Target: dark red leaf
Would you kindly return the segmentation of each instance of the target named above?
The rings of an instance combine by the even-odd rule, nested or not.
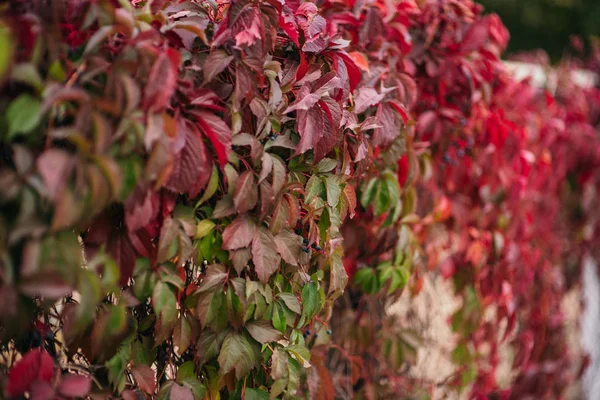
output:
[[[201,190],[206,186],[210,177],[212,166],[201,136],[194,126],[186,120],[179,119],[177,124],[179,129],[185,132],[185,144],[176,158],[174,163],[173,170],[165,186],[169,189],[179,193],[186,193],[191,197],[196,197]]]

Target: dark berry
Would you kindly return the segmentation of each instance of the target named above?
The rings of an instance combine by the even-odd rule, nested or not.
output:
[[[317,245],[314,247],[316,251],[320,251],[321,249],[322,248],[318,245]]]
[[[305,333],[307,334],[305,335],[310,335],[311,333],[310,329],[309,331],[308,329]]]
[[[450,163],[451,159],[452,158],[448,155],[450,154],[445,153],[443,156],[443,161],[446,163]]]
[[[232,150],[236,150],[237,149],[237,145],[232,144],[231,147]]]
[[[302,234],[302,230],[301,228],[297,228],[296,227],[295,232],[297,235],[301,235]]]
[[[303,239],[303,244],[306,245],[309,243],[308,239],[306,238]]]
[[[302,251],[306,253],[307,253],[309,252],[309,248],[306,246],[302,246]]]
[[[276,140],[277,136],[278,135],[271,134],[269,137],[270,140],[272,141]]]
[[[329,334],[330,336],[332,332],[329,328],[327,331],[328,336]]]
[[[315,338],[318,338],[318,334],[316,332],[314,335]]]

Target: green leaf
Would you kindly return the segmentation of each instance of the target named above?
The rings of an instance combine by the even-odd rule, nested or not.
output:
[[[216,225],[213,221],[207,219],[201,221],[197,224],[196,229],[195,237],[196,239],[200,239],[204,237],[210,233],[214,229]]]
[[[11,34],[11,31],[7,25],[6,25],[3,20],[0,24],[0,49],[3,49],[0,53],[0,82],[3,81],[9,69],[10,65],[14,60],[13,55],[14,49],[13,38]]]
[[[41,108],[41,101],[28,94],[23,94],[11,102],[6,111],[6,116],[8,124],[8,139],[12,139],[16,134],[27,134],[34,130],[39,123],[41,118],[40,112]]]
[[[358,270],[354,278],[354,283],[362,288],[366,293],[370,294],[374,294],[379,290],[380,286],[378,276],[373,268],[363,268]]]
[[[174,347],[176,347],[175,351],[177,355],[181,355],[187,350],[191,343],[191,337],[192,333],[190,324],[185,316],[182,316],[175,327],[173,334],[173,343]]]
[[[279,341],[282,337],[281,333],[275,329],[273,327],[269,321],[253,321],[246,324],[246,328],[252,337],[257,341],[262,344]]]
[[[320,298],[317,287],[313,282],[309,282],[303,287],[302,294],[302,317],[303,321],[309,321],[317,314],[321,307]]]
[[[342,191],[342,189],[340,186],[339,180],[337,176],[328,176],[325,178],[323,178],[326,189],[327,196],[327,200],[328,204],[332,207],[336,207],[339,202]]]
[[[190,390],[193,396],[194,400],[201,400],[205,398],[206,394],[206,387],[199,381],[197,377],[187,377],[183,379],[178,380],[181,385],[186,388]]]
[[[219,373],[222,376],[234,370],[237,379],[243,379],[255,366],[256,362],[254,352],[248,340],[243,336],[235,332],[230,332],[224,340],[218,359],[220,369]]]
[[[201,334],[196,345],[196,355],[199,365],[201,366],[208,361],[209,361],[218,355],[220,348],[221,343],[220,343],[216,334],[209,329],[204,329]]]
[[[390,210],[390,208],[398,203],[400,194],[400,188],[396,177],[392,175],[388,170],[382,176],[376,194],[374,206],[374,213],[378,216]]]
[[[360,200],[361,205],[366,209],[372,203],[374,199],[377,191],[378,183],[378,179],[374,177],[368,183],[362,192]]]
[[[76,309],[74,327],[78,332],[87,327],[94,320],[96,307],[101,298],[100,284],[96,273],[88,270],[82,270],[80,273],[78,287],[80,293],[85,294],[81,299],[79,304]]]
[[[327,158],[323,158],[316,166],[316,168],[319,173],[325,173],[330,172],[335,169],[338,163],[338,161],[334,159]]]
[[[334,251],[329,257],[330,267],[330,273],[331,275],[330,280],[329,293],[335,293],[337,290],[340,295],[345,288],[348,282],[348,276],[344,267],[342,258],[343,256],[343,250],[342,246],[337,246]]]
[[[175,294],[169,284],[162,282],[157,282],[157,283],[153,290],[152,299],[153,308],[157,316],[162,315],[162,321],[165,325],[175,321],[177,314],[176,299]]]
[[[274,303],[273,314],[272,318],[273,326],[278,330],[283,333],[285,333],[287,326],[287,321],[283,307],[279,302]]]
[[[12,71],[11,80],[24,83],[38,90],[39,91],[43,90],[44,85],[41,77],[35,65],[30,63],[22,63],[14,66]]]
[[[259,389],[247,388],[246,389],[244,399],[245,400],[269,400],[269,393]]]
[[[227,312],[229,321],[235,328],[239,328],[243,322],[244,311],[240,299],[236,294],[233,287],[229,286],[227,293]]]
[[[318,176],[314,175],[308,180],[305,189],[305,194],[304,203],[306,204],[310,203],[315,196],[324,198],[323,196],[326,192],[325,186],[322,180]]]
[[[213,166],[211,174],[207,187],[204,192],[202,197],[198,201],[195,206],[196,209],[202,204],[212,197],[216,192],[218,188],[219,180],[219,174],[217,166]]]

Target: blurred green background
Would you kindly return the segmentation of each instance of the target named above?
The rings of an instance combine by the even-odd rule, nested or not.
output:
[[[478,0],[485,6],[486,12],[496,12],[501,18],[511,34],[508,53],[512,53],[524,50],[543,49],[548,52],[553,62],[559,61],[565,50],[569,49],[570,36],[574,34],[582,37],[587,43],[590,36],[600,36],[600,0]]]

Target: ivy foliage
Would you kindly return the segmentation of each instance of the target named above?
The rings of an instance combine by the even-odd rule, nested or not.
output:
[[[383,309],[407,289],[417,296],[430,269],[451,279],[463,302],[450,321],[459,340],[452,355],[457,371],[443,382],[452,389],[471,388],[473,396],[509,396],[495,381],[500,325],[519,338],[510,344],[518,352],[512,389],[515,396],[559,396],[573,377],[562,331],[564,320],[551,314],[566,291],[559,266],[567,253],[580,256],[593,235],[569,238],[561,227],[593,233],[593,189],[596,177],[583,172],[598,163],[597,147],[589,146],[597,103],[575,101],[569,79],[556,97],[506,76],[499,60],[509,35],[496,15],[483,16],[481,7],[470,1],[310,2],[263,0],[209,1],[58,0],[50,3],[15,1],[0,6],[0,154],[0,349],[14,361],[2,363],[6,396],[174,399],[354,398],[379,393],[394,399],[433,389],[438,383],[417,382],[402,371],[417,360],[419,334],[395,323]],[[588,224],[560,210],[577,205]],[[494,308],[495,321],[483,318]],[[577,157],[564,153],[565,142]]]

